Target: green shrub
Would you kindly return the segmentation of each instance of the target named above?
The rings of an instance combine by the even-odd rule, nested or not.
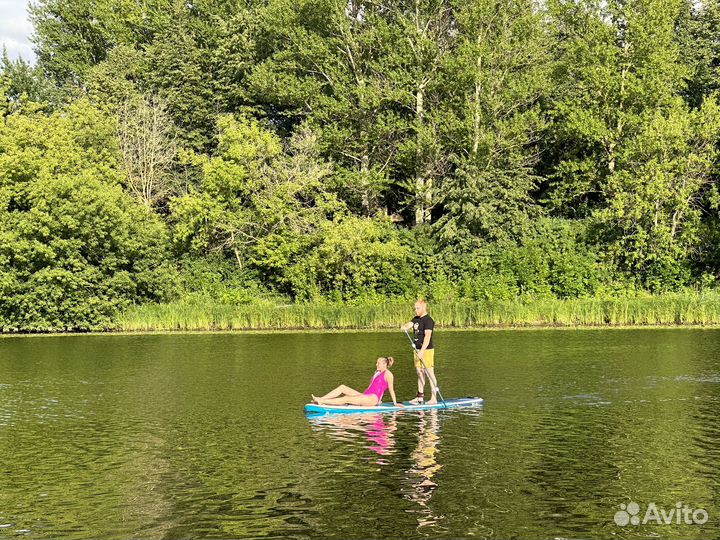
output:
[[[372,299],[378,296],[403,296],[412,285],[413,278],[408,260],[410,251],[399,240],[397,231],[389,221],[368,218],[348,217],[340,221],[327,224],[317,244],[286,270],[285,279],[294,297],[303,300],[325,296],[333,300]]]
[[[261,283],[261,277],[257,272],[247,268],[241,268],[234,259],[226,259],[215,255],[202,258],[185,257],[181,260],[179,266],[178,294],[179,300],[188,303],[196,302],[205,303],[210,301],[222,304],[231,304],[235,305],[251,303],[259,297],[267,295],[267,290]]]
[[[416,234],[414,239],[420,248],[414,251],[414,266],[422,284],[419,292],[440,300],[459,298],[494,301],[521,298],[571,298],[592,296],[612,282],[614,274],[611,267],[599,257],[586,240],[586,223],[559,219],[543,219],[538,221],[534,233],[517,242],[477,243],[451,246],[438,253],[434,252],[434,243],[421,233]]]
[[[55,115],[10,115],[0,126],[0,329],[7,331],[95,330],[110,327],[117,311],[137,302],[168,299],[173,272],[167,259],[168,243],[165,229],[159,218],[122,191],[113,150],[112,123],[85,103],[81,102]]]

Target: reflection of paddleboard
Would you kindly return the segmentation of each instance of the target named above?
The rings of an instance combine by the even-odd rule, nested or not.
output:
[[[468,406],[482,406],[484,399],[476,397],[468,397],[466,398],[458,398],[445,400],[445,405],[442,401],[435,404],[421,404],[415,405],[408,402],[404,402],[405,407],[400,407],[387,403],[382,403],[376,406],[336,405],[320,405],[312,403],[305,405],[305,412],[315,414],[350,413],[378,413],[404,411],[411,411],[435,409],[454,408]]]

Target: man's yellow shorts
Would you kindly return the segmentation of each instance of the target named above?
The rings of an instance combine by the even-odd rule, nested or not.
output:
[[[426,368],[434,368],[434,349],[429,349],[424,352],[422,356],[422,360]],[[418,370],[423,367],[421,363],[418,359],[416,354],[415,359],[415,366]]]

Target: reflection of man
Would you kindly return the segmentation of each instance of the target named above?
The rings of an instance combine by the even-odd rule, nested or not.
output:
[[[413,329],[415,345],[417,352],[415,359],[415,366],[418,378],[418,390],[416,398],[410,401],[414,404],[420,404],[424,402],[425,368],[427,368],[428,376],[430,377],[431,399],[426,403],[433,404],[437,403],[436,395],[437,381],[434,372],[434,348],[432,337],[435,323],[427,312],[427,305],[426,301],[422,299],[418,299],[414,307],[416,316],[411,321],[400,327],[404,330]]]
[[[439,441],[438,430],[439,432],[439,423],[437,410],[420,411],[420,423],[418,433],[418,445],[412,456],[416,464],[416,471],[422,477],[422,481],[416,486],[417,490],[426,492],[431,491],[436,484],[432,481],[433,477],[441,467],[436,461],[437,445]]]
[[[439,419],[437,409],[427,411],[419,411],[418,442],[416,449],[412,453],[413,466],[409,471],[413,489],[408,493],[407,497],[421,506],[418,522],[419,527],[430,526],[436,524],[440,517],[435,515],[429,505],[437,484],[433,479],[442,467],[437,461],[439,437]]]

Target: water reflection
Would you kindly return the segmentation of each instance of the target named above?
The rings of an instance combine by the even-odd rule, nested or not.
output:
[[[363,414],[312,415],[307,416],[314,430],[327,432],[333,440],[345,442],[353,442],[364,439],[364,446],[378,455],[377,463],[383,465],[389,464],[385,457],[393,453],[395,448],[394,434],[397,430],[397,413],[389,414]]]
[[[411,454],[412,464],[406,476],[410,484],[404,493],[405,498],[418,504],[420,508],[418,512],[418,528],[436,524],[441,517],[435,515],[429,504],[432,497],[438,485],[435,477],[442,467],[437,460],[440,424],[439,410],[419,411],[416,422],[417,434],[417,444]]]
[[[403,498],[414,505],[407,510],[416,515],[418,529],[437,524],[442,517],[430,508],[430,502],[438,486],[437,476],[442,467],[438,460],[440,438],[440,429],[443,418],[448,416],[447,412],[429,410],[410,413],[401,413],[384,414],[376,413],[323,415],[307,416],[314,430],[328,434],[333,440],[354,446],[360,445],[376,454],[375,463],[382,465],[391,465],[390,456],[396,456],[392,464],[400,468],[396,477],[397,487]]]

